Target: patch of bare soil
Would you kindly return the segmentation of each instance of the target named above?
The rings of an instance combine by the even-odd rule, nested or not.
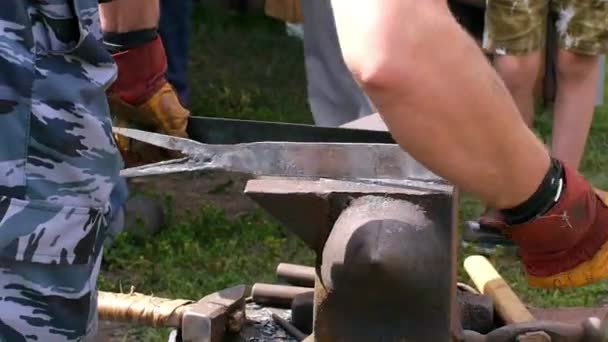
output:
[[[253,201],[243,194],[248,177],[232,173],[219,172],[187,173],[131,179],[128,185],[132,193],[149,194],[153,196],[171,196],[174,204],[175,215],[179,218],[188,213],[197,211],[204,205],[212,204],[222,209],[232,218],[253,211],[256,207]]]

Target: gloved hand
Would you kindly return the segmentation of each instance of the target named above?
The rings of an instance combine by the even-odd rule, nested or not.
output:
[[[187,125],[190,112],[181,105],[176,93],[165,78],[167,67],[166,54],[161,40],[158,36],[156,39],[139,47],[114,54],[114,59],[118,67],[118,77],[116,81],[108,91],[108,98],[115,126],[136,128],[174,136],[187,137]],[[164,152],[158,148],[117,136],[116,140],[128,167],[158,161],[172,157],[172,153]]]
[[[528,281],[531,286],[550,289],[582,287],[608,278],[608,198],[605,193],[594,189],[588,181],[567,165],[563,165],[565,184],[558,202],[544,215],[525,224],[510,226],[503,225],[502,229],[517,245],[528,275]]]

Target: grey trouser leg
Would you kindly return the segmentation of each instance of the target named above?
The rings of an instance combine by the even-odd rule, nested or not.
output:
[[[304,45],[306,68],[308,84],[308,92],[309,102],[314,119],[316,125],[334,127],[368,115],[375,112],[372,104],[353,79],[343,60],[339,45],[332,8],[328,0],[302,0],[304,19]]]

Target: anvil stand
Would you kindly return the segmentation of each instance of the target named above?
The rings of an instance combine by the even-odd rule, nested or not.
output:
[[[427,171],[425,181],[410,179],[381,184],[354,181],[290,179],[270,178],[251,180],[244,191],[261,206],[305,242],[317,254],[315,291],[314,332],[310,339],[317,342],[336,341],[454,341],[458,339],[460,329],[456,312],[456,271],[457,239],[456,224],[457,198],[455,189]],[[420,176],[420,167],[416,167],[416,172],[416,176]]]

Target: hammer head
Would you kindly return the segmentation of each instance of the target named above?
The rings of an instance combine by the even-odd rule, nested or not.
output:
[[[235,324],[234,319],[244,321],[244,311],[246,292],[246,287],[242,285],[223,290],[206,296],[196,303],[191,305],[184,313],[182,317],[181,332],[181,338],[183,342],[220,342],[228,328]],[[236,321],[236,326],[240,323]]]

